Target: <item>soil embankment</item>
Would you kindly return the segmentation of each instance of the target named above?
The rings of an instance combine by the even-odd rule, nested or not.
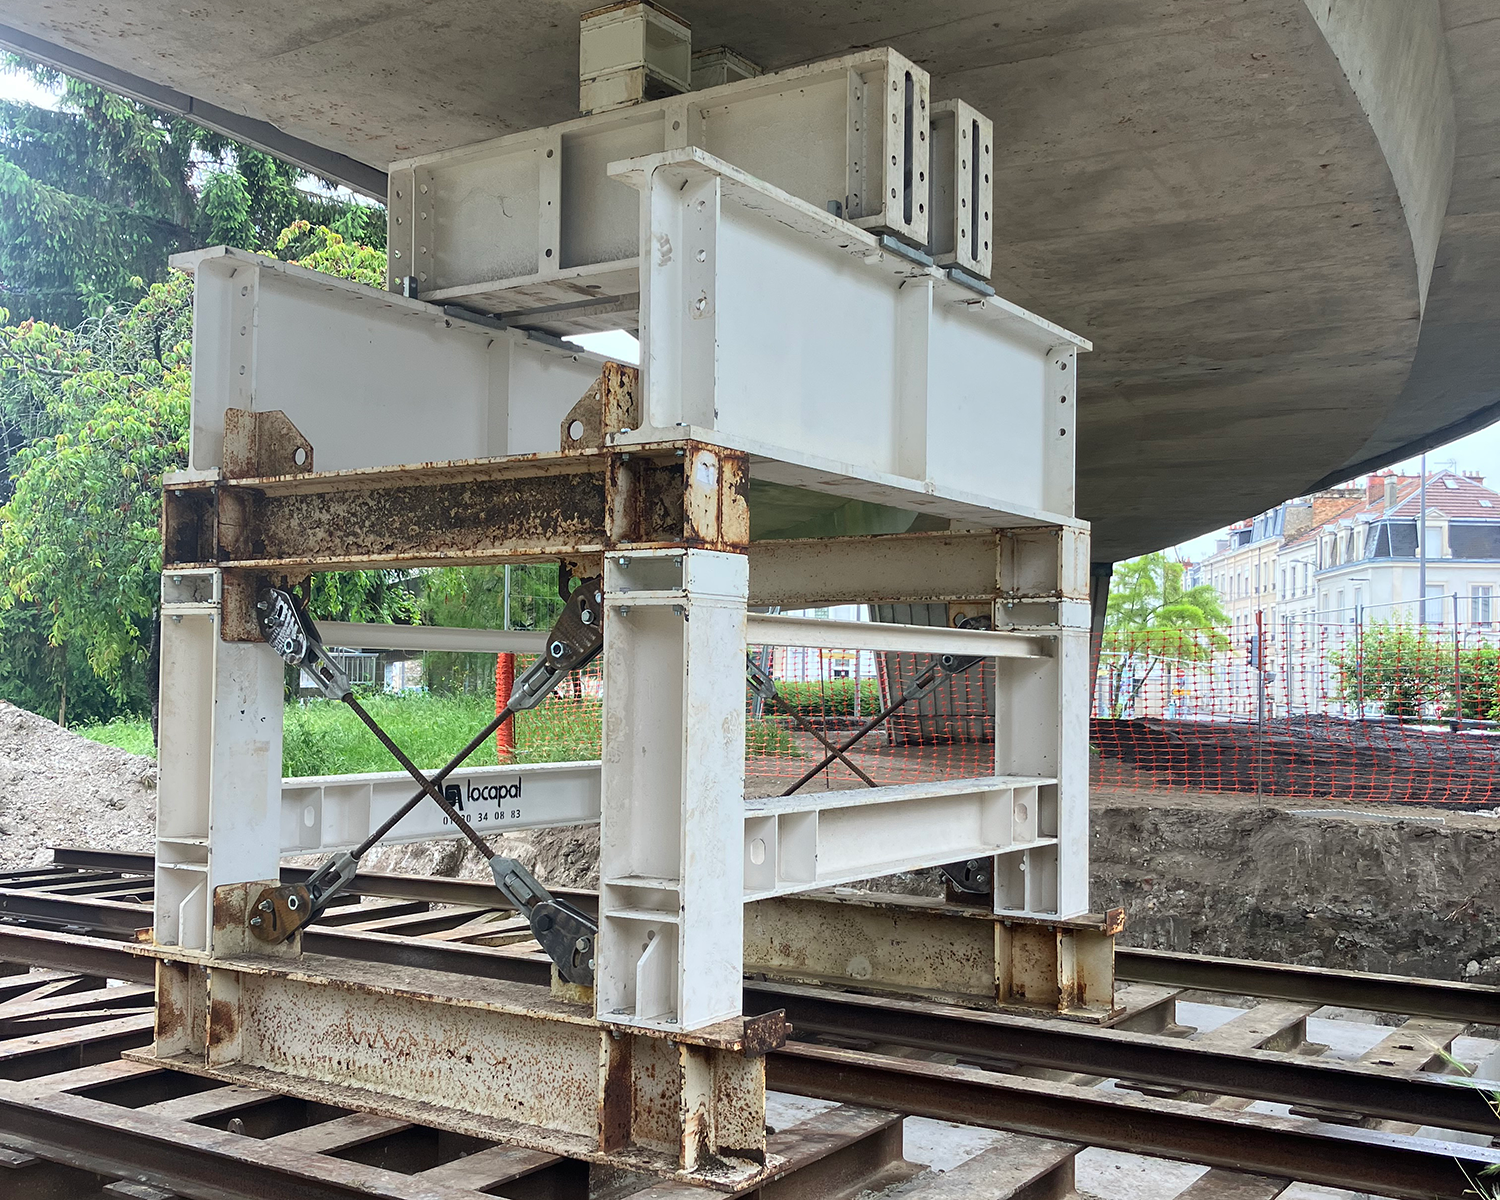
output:
[[[76,845],[149,852],[155,841],[156,764],[149,759],[85,739],[40,716],[0,700],[0,869],[15,869],[48,863],[51,845]]]
[[[1500,820],[1493,816],[1405,806],[1355,806],[1332,801],[1271,802],[1233,795],[1100,790],[1094,796],[1091,842],[1094,907],[1123,906],[1128,914],[1124,942],[1135,946],[1348,969],[1500,983]]]

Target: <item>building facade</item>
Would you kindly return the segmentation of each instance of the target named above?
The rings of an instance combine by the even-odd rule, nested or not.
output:
[[[1500,627],[1500,493],[1485,486],[1480,476],[1444,470],[1428,475],[1424,530],[1420,477],[1387,473],[1370,476],[1362,485],[1334,489],[1288,502],[1231,528],[1211,556],[1191,568],[1190,581],[1212,585],[1238,639],[1255,632],[1257,622],[1271,640],[1290,626],[1355,626],[1394,620],[1448,626],[1483,633]],[[1425,537],[1425,576],[1420,552]]]

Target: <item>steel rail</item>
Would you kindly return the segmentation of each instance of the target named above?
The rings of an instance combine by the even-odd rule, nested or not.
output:
[[[151,927],[154,915],[153,906],[144,903],[25,889],[0,887],[0,913],[53,925],[96,928],[132,934],[138,929]]]
[[[1304,1104],[1441,1128],[1495,1134],[1500,1125],[1483,1092],[1454,1077],[1393,1071],[1376,1066],[1262,1050],[1227,1050],[1178,1038],[1100,1028],[1067,1021],[972,1010],[928,1002],[838,993],[809,986],[746,982],[746,1012],[782,1008],[797,1034],[819,1033],[1041,1067],[1290,1104]]]
[[[783,1008],[799,1033],[819,1032],[1037,1066],[1292,1104],[1306,1104],[1417,1124],[1485,1133],[1494,1132],[1494,1116],[1480,1093],[1462,1082],[1440,1076],[1385,1072],[1378,1067],[1262,1051],[1227,1051],[1173,1038],[891,998],[864,996],[796,985],[750,982],[745,989],[745,1012]],[[492,948],[325,927],[304,931],[304,948],[314,953],[547,986],[551,973],[543,955],[519,956]],[[152,961],[126,944],[0,925],[0,957],[148,982]]]
[[[469,880],[430,876],[359,872],[345,890],[346,894],[383,898],[417,900],[440,904],[507,910],[512,907],[490,880]],[[154,857],[148,853],[119,851],[101,851],[88,848],[58,847],[52,849],[54,864],[61,866],[93,867],[127,873],[151,875],[154,871]],[[553,895],[563,898],[590,913],[597,912],[597,892],[589,889],[549,888]],[[312,868],[283,865],[280,872],[282,883],[304,883],[314,873]]]
[[[29,1092],[0,1083],[0,1132],[8,1146],[108,1178],[143,1181],[195,1200],[346,1200],[463,1200],[474,1193],[339,1157],[290,1151],[267,1141],[72,1094]]]
[[[1115,952],[1116,976],[1122,980],[1240,995],[1255,996],[1500,1026],[1500,987],[1401,976],[1117,947]]]
[[[1289,1000],[1500,1026],[1500,987],[1421,978],[1203,956],[1119,946],[1115,948],[1116,976],[1123,980],[1230,994]],[[348,890],[361,895],[488,908],[509,907],[490,882],[361,872]],[[62,847],[53,849],[55,865],[150,874],[155,865],[151,854]],[[583,889],[557,889],[553,892],[588,910],[597,904],[597,892]],[[304,882],[312,870],[284,865],[282,882]]]
[[[1175,1159],[1412,1200],[1466,1200],[1473,1195],[1470,1180],[1500,1162],[1500,1150],[1324,1125],[1311,1119],[1274,1117],[1250,1112],[1227,1113],[1204,1105],[1139,1097],[1121,1092],[1011,1076],[975,1069],[795,1043],[767,1057],[767,1087],[839,1102],[866,1104],[908,1114],[1094,1145],[1131,1153]]]

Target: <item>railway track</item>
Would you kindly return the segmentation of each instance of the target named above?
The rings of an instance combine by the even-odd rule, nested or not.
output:
[[[1106,1027],[753,979],[746,981],[746,1013],[785,1008],[797,1039],[768,1059],[768,1082],[779,1094],[815,1098],[823,1107],[775,1137],[791,1168],[758,1194],[767,1197],[832,1197],[880,1187],[902,1197],[1066,1195],[1078,1151],[1089,1145],[1211,1167],[1189,1198],[1239,1187],[1248,1196],[1274,1197],[1294,1180],[1393,1197],[1464,1196],[1479,1173],[1500,1160],[1489,1140],[1500,1125],[1481,1091],[1447,1074],[1440,1053],[1474,1027],[1500,1026],[1500,988],[1121,949],[1117,961],[1122,1012]],[[151,856],[62,848],[50,867],[0,873],[0,963],[0,1046],[0,1194],[19,1197],[170,1196],[602,1196],[586,1165],[250,1088],[226,1087],[119,1057],[150,1042],[153,960],[134,951],[138,932],[151,926]],[[323,927],[308,931],[304,951],[534,984],[548,981],[548,962],[492,888],[464,881],[363,874]],[[900,1152],[903,1115],[996,1129],[997,1145],[947,1175],[913,1174]],[[1309,1040],[1307,1021],[1325,1004],[1405,1015],[1408,1019],[1352,1062]],[[1196,1037],[1177,1022],[1179,1001],[1188,989],[1260,998],[1262,1002]],[[682,1185],[624,1179],[608,1194],[650,1200],[682,1193]]]

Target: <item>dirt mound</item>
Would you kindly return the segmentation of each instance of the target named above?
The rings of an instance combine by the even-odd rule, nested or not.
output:
[[[489,838],[496,853],[518,859],[543,883],[552,887],[594,888],[598,886],[599,827],[587,825],[518,832]],[[377,848],[361,862],[364,871],[443,876],[466,879],[490,879],[491,871],[479,852],[462,841],[426,841]]]
[[[157,766],[149,759],[87,740],[40,716],[0,700],[0,870],[27,867],[50,862],[49,846],[61,843],[95,848],[150,851],[154,843]]]
[[[1346,969],[1500,983],[1500,821],[1451,812],[1421,820],[1430,810],[1389,807],[1379,813],[1290,810],[1280,802],[1157,795],[1142,803],[1097,798],[1091,815],[1092,902],[1097,909],[1122,904],[1127,913],[1125,945]]]

